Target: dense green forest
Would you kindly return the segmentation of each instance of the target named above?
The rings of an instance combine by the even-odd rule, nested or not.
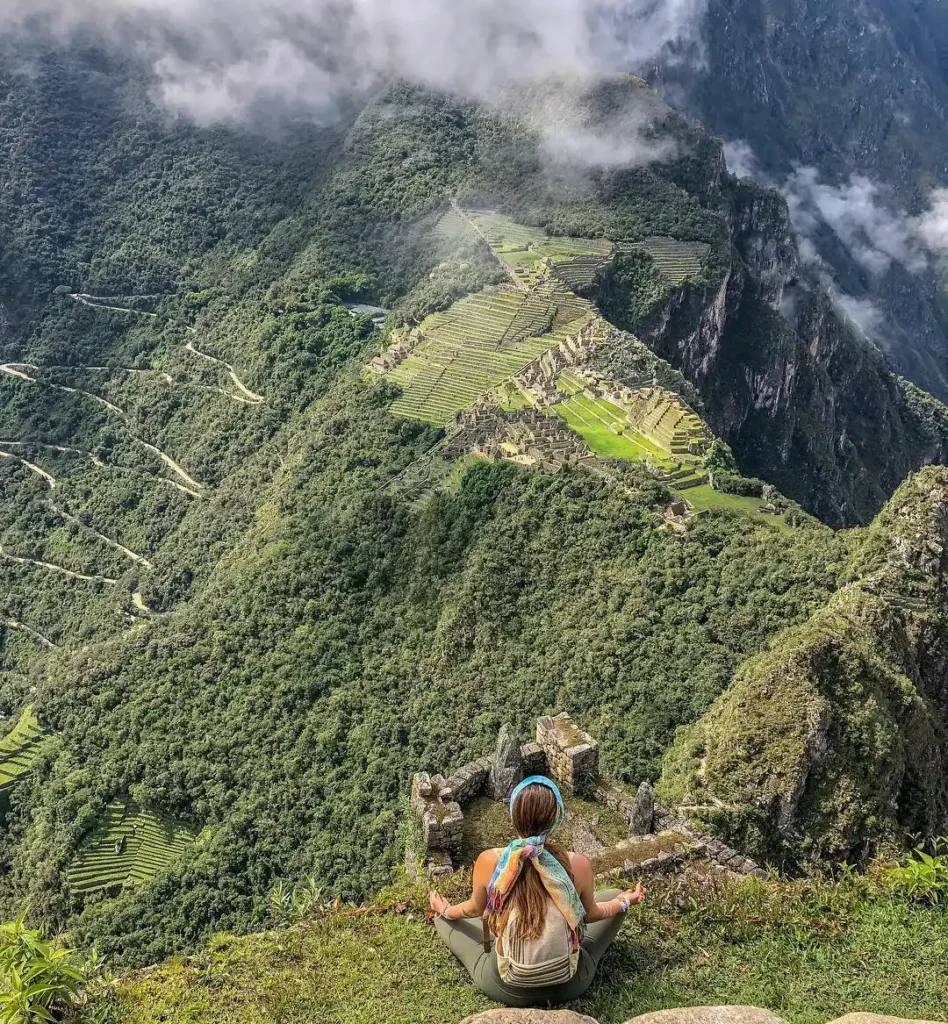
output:
[[[391,311],[386,324],[408,324],[499,277],[487,246],[437,230],[453,198],[559,234],[632,241],[665,236],[709,247],[699,279],[669,289],[641,253],[616,260],[595,294],[607,315],[647,336],[666,326],[658,364],[726,435],[728,381],[691,379],[690,319],[708,316],[719,292],[741,282],[727,366],[756,367],[748,323],[801,358],[809,351],[790,324],[768,333],[748,237],[785,230],[775,198],[726,177],[718,143],[650,97],[653,131],[676,139],[677,157],[645,167],[548,173],[536,134],[516,117],[394,83],[330,128],[305,123],[206,130],[167,121],[149,106],[147,80],[135,65],[95,51],[32,54],[30,74],[7,54],[0,73],[0,696],[5,732],[28,701],[49,737],[27,778],[15,785],[0,833],[0,912],[20,910],[126,962],[150,961],[220,928],[251,929],[267,919],[266,894],[274,880],[311,877],[347,899],[375,891],[399,858],[399,824],[410,773],[485,753],[502,721],[525,730],[536,714],[567,709],[601,739],[608,770],[631,783],[657,778],[677,727],[696,722],[727,687],[735,670],[783,630],[807,622],[841,585],[855,538],[800,512],[788,528],[726,511],[694,518],[683,532],[662,524],[669,490],[634,470],[534,472],[499,463],[470,465],[420,497],[403,482],[442,431],[389,413],[395,389],[359,373],[386,339],[344,302],[375,301]],[[736,445],[737,469],[798,485],[789,494],[834,524],[866,521],[887,496],[885,483],[939,454],[948,434],[941,406],[904,388],[875,355],[859,354],[877,406],[889,417],[892,444],[880,452],[869,425],[819,451],[778,408],[784,430]],[[72,892],[68,871],[115,804],[126,800],[168,823],[182,852],[151,881],[119,891]],[[836,320],[832,361],[805,364],[817,405],[839,385],[856,342]],[[589,124],[617,105],[644,102],[645,85],[627,78],[576,98]],[[641,352],[609,364],[618,377],[640,372]],[[874,491],[860,484],[882,464]]]

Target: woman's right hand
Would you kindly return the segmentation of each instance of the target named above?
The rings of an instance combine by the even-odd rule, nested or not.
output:
[[[621,894],[619,898],[627,902],[631,905],[636,905],[641,904],[644,900],[646,892],[640,882],[634,890],[627,890]]]

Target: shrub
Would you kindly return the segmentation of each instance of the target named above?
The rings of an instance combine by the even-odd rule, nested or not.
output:
[[[39,932],[30,930],[20,920],[0,925],[0,1024],[45,1024],[49,1022],[105,1022],[111,1020],[111,1000],[107,994],[111,981],[100,974],[95,959],[85,962],[69,950],[56,947],[43,939]]]
[[[890,868],[886,874],[887,883],[896,891],[911,899],[932,904],[938,904],[948,896],[948,854],[939,853],[929,854],[921,847],[917,847],[903,866]],[[945,848],[945,841],[941,840],[936,849]]]

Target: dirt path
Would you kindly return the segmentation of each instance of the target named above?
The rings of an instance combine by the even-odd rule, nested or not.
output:
[[[23,367],[35,370],[41,369],[29,363],[0,364],[0,371],[39,386],[46,386],[69,393],[83,395],[105,406],[112,412],[120,416],[132,439],[154,453],[190,487],[194,496],[200,496],[198,492],[204,485],[195,480],[171,457],[155,446],[131,433],[126,422],[126,412],[104,399],[89,392],[43,381],[28,375],[18,368]]]
[[[32,442],[0,440],[0,446],[7,447],[34,447],[57,452],[63,454],[76,454],[89,458],[97,468],[109,468],[119,469],[123,467],[110,467],[95,455],[88,451],[72,447],[55,445],[39,442]]]
[[[265,404],[265,398],[249,389],[240,379],[232,365],[195,348],[192,342],[188,342],[186,350],[210,362],[224,367],[240,394],[235,395],[223,389],[209,388],[237,401],[253,405]],[[102,297],[93,296],[83,293],[70,293],[70,298],[87,306],[134,314],[158,319],[158,314],[111,304]],[[197,333],[194,327],[178,324],[191,334]],[[169,376],[170,383],[181,383],[172,381]]]
[[[84,293],[70,293],[68,297],[84,305],[94,308],[100,308],[154,318],[158,318],[158,314],[151,312],[111,304],[106,301],[104,297],[94,296]]]
[[[143,556],[126,547],[117,541],[101,533],[72,515],[50,502],[49,506],[54,512],[65,520],[91,533],[104,543],[116,550],[134,562],[148,569],[154,569],[153,564]]]
[[[42,645],[52,649],[57,649],[59,645],[56,644],[43,635],[20,622],[16,620],[0,619],[0,624],[7,628],[23,632]]]
[[[55,445],[39,442],[32,442],[0,440],[0,446],[7,447],[35,447],[64,454],[74,454],[86,457],[98,468],[120,473],[127,473],[149,481],[172,487],[190,497],[201,498],[200,493],[173,480],[160,476],[126,467],[116,465],[105,462],[91,452],[73,447]]]
[[[57,485],[56,478],[35,464],[27,460],[0,449],[0,458],[6,458],[20,463],[36,475],[40,476],[48,485],[51,490],[55,489]]]
[[[252,391],[244,385],[236,373],[233,366],[225,361],[212,356],[196,348],[191,340],[185,346],[187,351],[205,360],[225,368],[235,385],[244,396],[248,404],[261,404],[265,402],[264,397]]]
[[[43,368],[27,363],[9,363],[0,365],[0,371],[9,375],[31,383],[46,386],[66,393],[83,395],[115,413],[124,417],[126,414],[124,410],[98,395],[86,391],[47,381],[41,381],[37,378],[32,377],[18,369],[23,367],[38,371]]]
[[[134,590],[131,595],[132,604],[137,611],[151,618],[160,618],[166,616],[168,612],[158,612],[148,606],[145,601],[143,596],[139,590]]]
[[[221,387],[207,385],[196,382],[174,378],[170,373],[161,370],[97,365],[82,365],[52,364],[42,369],[120,373],[131,375],[138,375],[158,378],[170,386],[196,389],[218,394],[241,404],[255,405],[260,403],[250,399],[241,394],[236,394]]]
[[[192,493],[198,496],[198,490],[204,486],[204,485],[195,480],[173,459],[159,448],[136,437],[137,441],[156,455],[189,485],[193,489]]]
[[[79,580],[104,584],[116,584],[118,580],[102,576],[81,574],[52,563],[44,562],[8,554],[0,544],[0,558],[14,563],[44,568]]]

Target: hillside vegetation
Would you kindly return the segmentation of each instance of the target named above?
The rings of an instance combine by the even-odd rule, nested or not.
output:
[[[548,175],[537,133],[515,117],[394,83],[328,130],[310,124],[206,130],[162,120],[147,102],[147,79],[133,63],[94,50],[31,54],[31,73],[6,58],[0,95],[0,214],[11,235],[0,266],[0,696],[5,735],[29,703],[48,741],[11,788],[0,845],[0,911],[12,916],[27,905],[34,921],[127,965],[154,962],[224,928],[242,932],[266,925],[270,886],[309,877],[347,901],[378,891],[400,859],[399,826],[410,773],[485,754],[502,720],[521,730],[539,714],[568,708],[601,739],[609,773],[632,784],[657,777],[677,728],[699,722],[740,669],[788,629],[805,627],[846,583],[862,534],[835,532],[772,491],[773,512],[762,512],[765,482],[774,480],[833,523],[869,521],[907,470],[942,453],[945,409],[904,387],[834,319],[811,281],[813,322],[785,323],[749,235],[784,238],[785,212],[773,197],[724,177],[719,144],[661,104],[634,78],[571,97],[594,130],[612,108],[647,103],[653,131],[676,139],[678,157],[645,167]],[[504,459],[448,459],[430,486],[414,487],[475,399],[504,387],[509,414],[534,414],[579,445],[620,437],[624,447],[550,473]],[[617,389],[654,388],[624,408],[554,387],[567,415],[524,408],[509,380],[522,361],[556,349],[577,320],[596,321],[622,344],[594,361]],[[757,402],[765,353],[791,354],[812,386],[805,408]],[[430,335],[401,379],[366,379],[364,369],[397,335],[420,327]],[[835,404],[841,418],[813,441],[799,425],[840,395],[855,362],[868,389]],[[388,309],[384,332],[346,305],[360,302]],[[687,482],[696,514],[667,518]],[[813,333],[833,342],[833,359],[803,341]],[[866,407],[891,429],[885,438],[861,418]],[[469,390],[439,387],[448,368]],[[458,228],[459,209],[488,237]]]

